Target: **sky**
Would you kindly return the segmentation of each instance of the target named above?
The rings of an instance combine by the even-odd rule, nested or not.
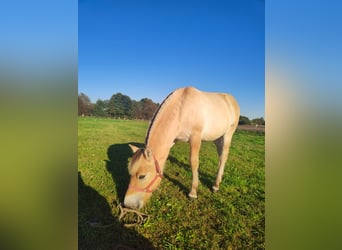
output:
[[[175,0],[157,1],[117,1],[101,0],[97,1],[79,0],[78,11],[78,92],[87,94],[93,103],[100,99],[109,99],[114,94],[119,92],[137,100],[147,97],[159,103],[171,92],[177,88],[188,86],[192,86],[204,91],[229,93],[235,97],[240,105],[241,115],[253,118],[265,117],[265,3],[261,0],[223,1],[197,0],[179,1]]]

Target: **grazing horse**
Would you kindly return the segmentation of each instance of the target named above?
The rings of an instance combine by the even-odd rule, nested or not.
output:
[[[159,186],[163,175],[163,169],[171,148],[175,141],[184,141],[190,143],[190,162],[193,177],[191,190],[189,194],[189,198],[197,198],[199,154],[202,139],[203,141],[214,141],[219,157],[219,165],[216,180],[212,190],[218,192],[224,169],[225,164],[227,160],[232,137],[238,125],[240,110],[238,104],[233,96],[223,93],[215,93],[203,92],[191,87],[177,89],[167,96],[154,114],[147,131],[145,142],[146,148],[139,148],[133,145],[129,145],[134,153],[130,162],[128,169],[130,176],[130,183],[124,199],[124,206],[135,209],[139,209],[143,207],[151,196],[153,191]]]

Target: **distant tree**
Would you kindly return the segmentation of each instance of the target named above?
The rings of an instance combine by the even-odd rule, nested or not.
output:
[[[112,96],[109,101],[108,106],[108,111],[109,115],[113,117],[130,118],[132,117],[132,110],[133,106],[132,101],[129,96],[124,95],[120,93],[119,93],[112,95]]]
[[[80,93],[78,96],[78,115],[91,115],[93,112],[93,104],[91,102],[89,97],[83,93]]]
[[[142,104],[142,111],[143,119],[148,120],[150,120],[155,112],[159,105],[155,103],[150,99],[146,98],[145,98],[140,101]]]
[[[109,100],[104,100],[98,99],[94,106],[93,114],[96,116],[101,117],[105,117],[109,116],[108,110]]]
[[[146,98],[144,98],[139,101],[139,102],[134,101],[133,104],[133,113],[134,117],[139,119],[150,120],[158,106],[159,105],[155,103],[150,99]]]
[[[239,125],[250,125],[251,123],[251,122],[248,117],[244,116],[240,116],[239,121]]]
[[[261,125],[265,125],[265,121],[263,117],[259,118],[252,119],[252,123],[254,124]]]

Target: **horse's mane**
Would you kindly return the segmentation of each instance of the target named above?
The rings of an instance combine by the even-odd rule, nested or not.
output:
[[[176,90],[172,92],[162,101],[162,102],[154,113],[149,125],[149,127],[146,134],[145,141],[145,146],[147,146],[150,135],[151,129],[152,131],[153,126],[158,119],[159,116],[158,115],[164,110],[168,103],[171,98],[170,97],[174,94]]]

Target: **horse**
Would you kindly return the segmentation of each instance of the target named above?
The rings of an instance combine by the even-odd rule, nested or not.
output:
[[[151,120],[146,134],[145,143],[145,148],[139,148],[133,145],[129,144],[129,146],[134,153],[128,166],[128,170],[130,177],[129,185],[124,198],[124,206],[133,209],[139,209],[143,207],[158,187],[163,177],[163,170],[170,150],[176,141],[182,141],[189,142],[190,146],[190,163],[192,171],[192,185],[190,193],[187,195],[191,198],[197,198],[198,178],[199,156],[200,147],[202,141],[212,141],[215,143],[219,157],[219,164],[217,174],[216,181],[212,188],[214,192],[218,191],[228,156],[232,137],[238,125],[240,110],[238,103],[232,95],[221,93],[204,92],[192,87],[186,87],[177,89],[169,94],[163,101],[154,114]]]

